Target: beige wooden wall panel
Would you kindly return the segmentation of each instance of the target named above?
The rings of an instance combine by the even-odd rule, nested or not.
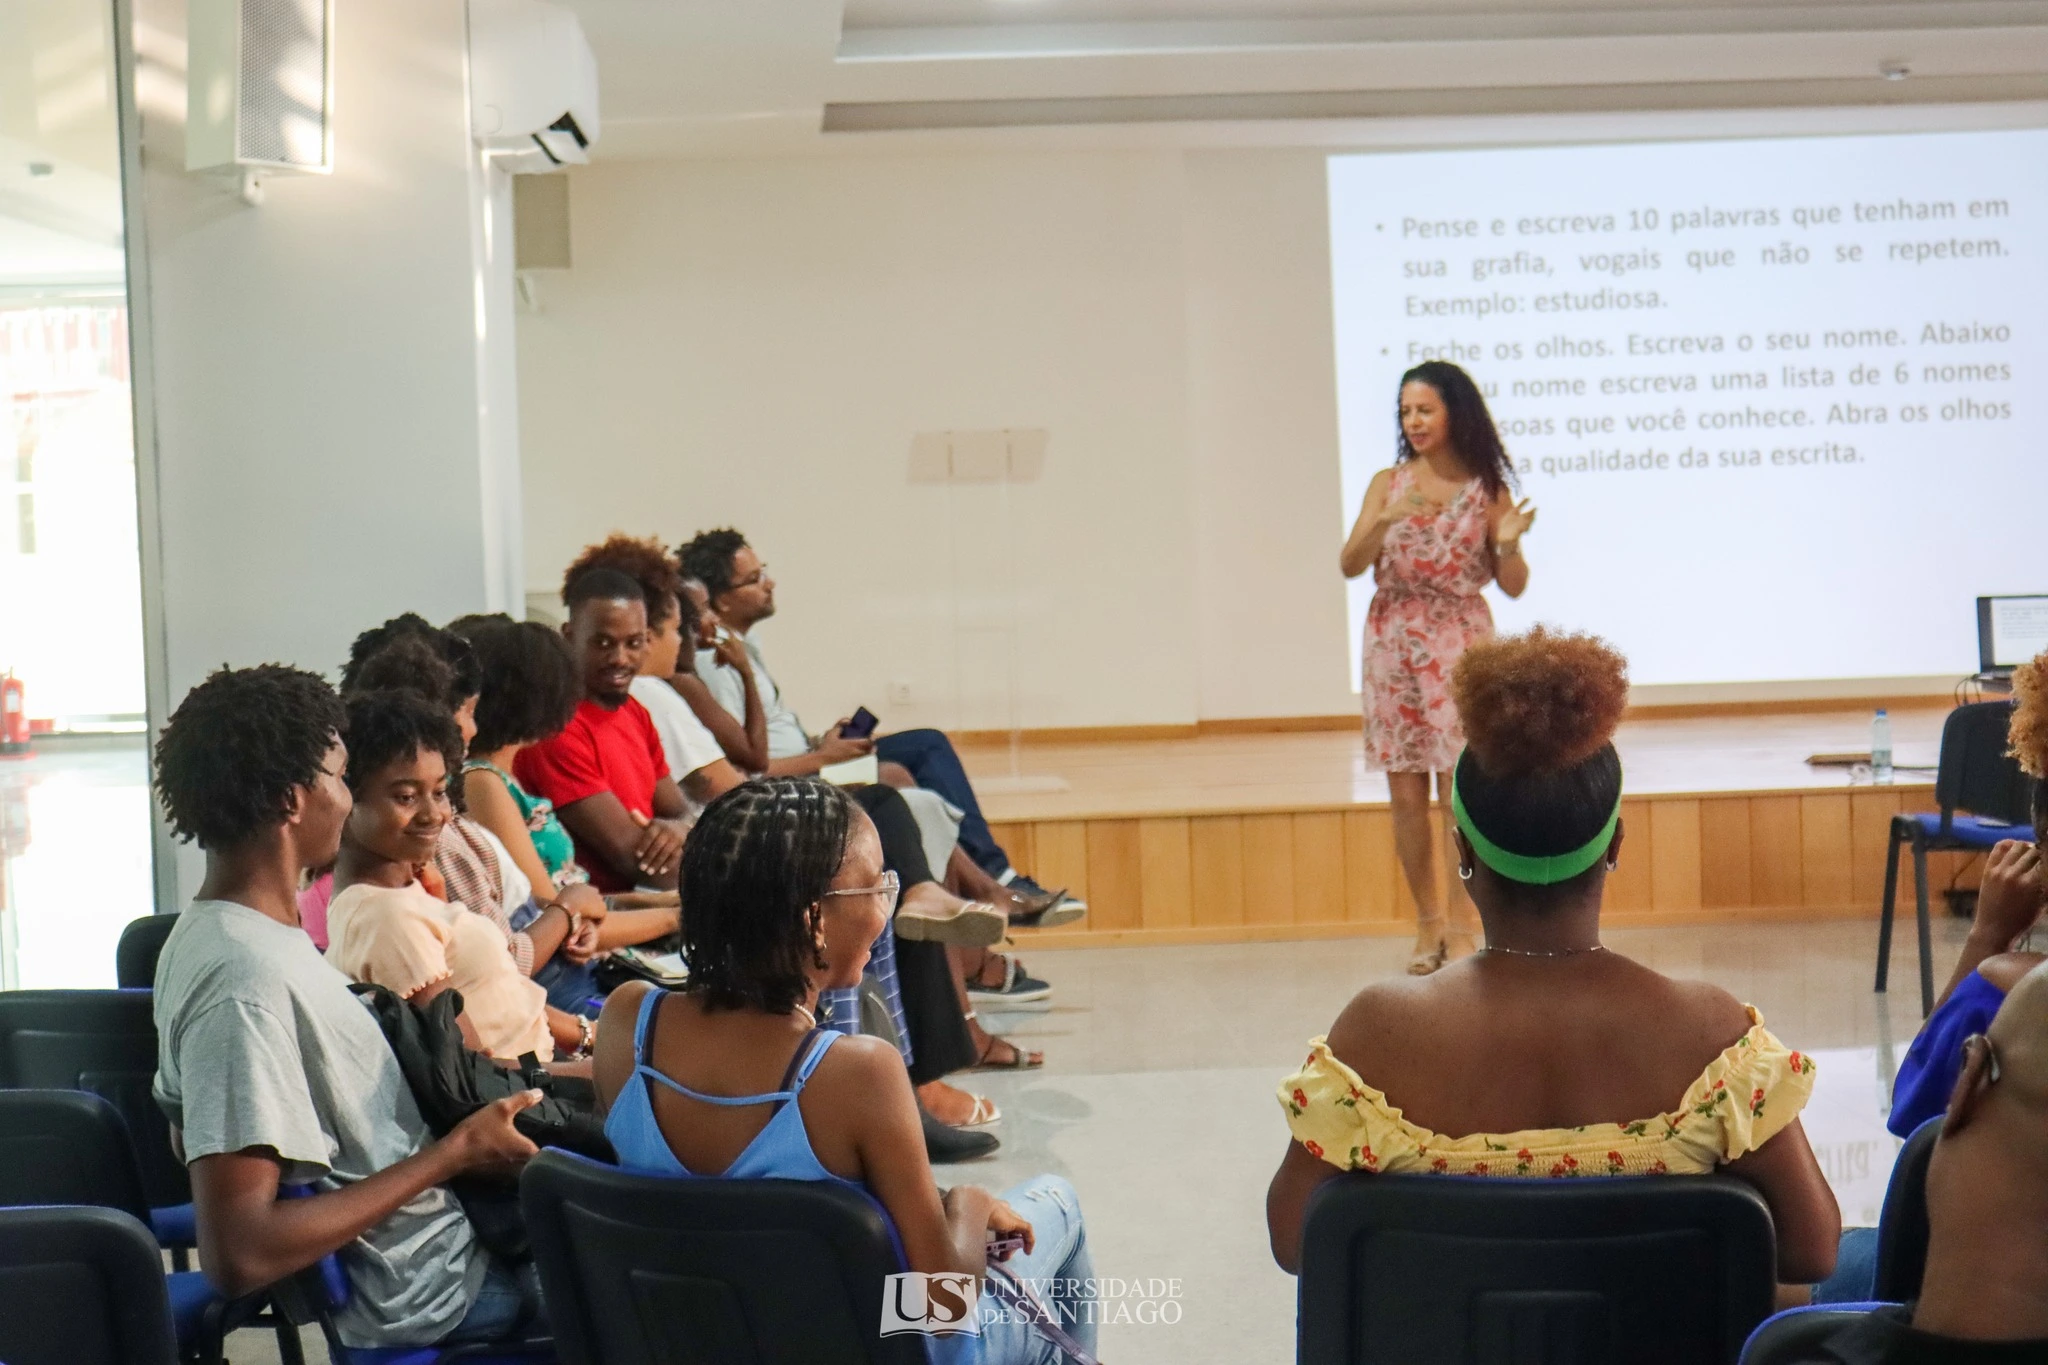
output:
[[[1019,935],[1050,946],[1122,942],[1222,941],[1408,932],[1416,915],[1394,852],[1391,814],[1384,806],[1339,809],[1005,823],[995,829],[1018,863],[1049,887],[1063,885],[1091,901],[1091,915],[1072,928]],[[1619,868],[1609,879],[1606,907],[1611,920],[1622,924],[1876,916],[1890,819],[1897,811],[1926,804],[1924,789],[1831,791],[1633,798],[1623,803],[1626,834]],[[1938,854],[1929,858],[1930,892],[1937,896],[1953,882],[1975,885],[1975,862],[1962,855]],[[1911,860],[1901,860],[1901,903],[1911,905]]]

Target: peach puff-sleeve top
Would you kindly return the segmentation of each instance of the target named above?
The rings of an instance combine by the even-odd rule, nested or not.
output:
[[[464,1013],[482,1048],[495,1059],[510,1062],[531,1051],[545,1062],[555,1055],[547,1020],[545,988],[518,972],[503,928],[494,920],[433,896],[417,883],[399,889],[357,883],[335,894],[328,908],[328,961],[356,981],[380,984],[405,997],[444,979],[463,996]]]
[[[1812,1057],[1786,1048],[1764,1025],[1761,1013],[1750,1007],[1751,1027],[1709,1064],[1670,1111],[1631,1122],[1451,1137],[1415,1125],[1330,1051],[1325,1037],[1314,1038],[1304,1067],[1281,1082],[1278,1095],[1293,1136],[1312,1155],[1343,1170],[1507,1177],[1703,1174],[1756,1149],[1797,1118],[1812,1094],[1816,1068]]]

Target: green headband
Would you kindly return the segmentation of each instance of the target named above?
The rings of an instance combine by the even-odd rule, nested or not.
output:
[[[1533,856],[1516,853],[1501,847],[1478,830],[1463,802],[1457,770],[1454,766],[1452,790],[1452,808],[1455,822],[1470,843],[1477,857],[1496,872],[1514,881],[1537,885],[1550,885],[1570,879],[1588,870],[1603,856],[1615,833],[1620,815],[1620,798],[1617,793],[1615,806],[1601,829],[1586,843],[1574,850],[1551,856]]]

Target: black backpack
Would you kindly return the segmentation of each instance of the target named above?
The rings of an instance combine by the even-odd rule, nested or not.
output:
[[[557,1147],[612,1164],[616,1159],[596,1109],[595,1089],[589,1081],[547,1073],[534,1053],[522,1055],[517,1071],[467,1047],[457,1021],[464,1007],[460,992],[445,989],[423,1006],[413,1006],[385,986],[357,983],[350,988],[364,1000],[376,1018],[398,1062],[425,1123],[436,1138],[445,1136],[474,1112],[494,1102],[529,1089],[541,1090],[544,1099],[514,1117],[514,1127],[539,1147]],[[522,1260],[530,1250],[519,1206],[516,1179],[471,1175],[451,1182],[485,1247],[506,1260]]]

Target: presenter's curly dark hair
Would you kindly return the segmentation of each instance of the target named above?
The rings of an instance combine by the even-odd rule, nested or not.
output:
[[[1420,382],[1434,389],[1444,403],[1449,423],[1449,442],[1469,471],[1481,480],[1488,500],[1519,485],[1481,391],[1466,371],[1451,362],[1432,359],[1410,369],[1401,376],[1401,387]],[[1397,390],[1397,465],[1417,457],[1399,420],[1399,399]]]
[[[581,696],[581,684],[573,658],[560,633],[536,622],[516,622],[503,615],[466,617],[454,622],[449,629],[468,638],[481,668],[482,687],[474,717],[477,731],[470,750],[476,755],[489,754],[512,744],[534,743],[556,736],[572,719]]]
[[[312,784],[320,775],[325,755],[347,727],[343,707],[331,686],[316,674],[275,663],[244,669],[220,669],[190,691],[170,717],[154,748],[154,786],[173,834],[213,852],[232,849],[286,820],[294,789]]]
[[[636,581],[645,600],[650,626],[657,625],[674,615],[676,600],[681,594],[681,576],[674,561],[658,539],[633,537],[615,532],[602,542],[586,547],[564,573],[562,592],[565,603],[572,586],[585,574],[596,569],[614,570]]]
[[[710,603],[715,607],[720,596],[733,587],[733,562],[737,552],[748,544],[745,536],[731,527],[701,532],[678,549],[676,556],[682,576],[696,579],[705,586]]]
[[[2009,749],[2024,772],[2037,779],[2033,795],[2033,823],[2037,832],[2048,828],[2048,780],[2040,780],[2048,777],[2048,652],[2016,668],[2013,678],[2014,709],[2009,724]]]
[[[452,710],[480,691],[481,670],[466,639],[435,626],[410,611],[363,632],[352,643],[349,659],[342,667],[341,690],[344,694],[392,685],[411,686],[428,696],[440,696]],[[436,669],[423,672],[417,645],[427,646],[446,668],[445,681],[439,681],[439,692],[427,690],[442,677]],[[386,660],[382,657],[394,650],[400,651],[397,659]],[[379,667],[383,679],[365,672]]]
[[[806,996],[808,970],[823,965],[817,951],[821,899],[837,872],[856,822],[854,802],[839,788],[811,778],[774,777],[747,781],[708,804],[685,843],[680,874],[681,899],[689,908],[682,925],[683,955],[691,967],[690,991],[700,994],[710,1009],[750,1008],[785,1014]]]
[[[345,779],[352,794],[360,797],[375,774],[393,763],[406,760],[423,751],[441,753],[451,785],[459,781],[463,752],[460,732],[452,713],[444,706],[409,690],[388,689],[358,692],[346,698],[349,751]]]
[[[1587,634],[1563,633],[1539,626],[1523,634],[1498,637],[1469,646],[1453,670],[1450,689],[1468,740],[1457,766],[1457,790],[1471,821],[1488,839],[1508,851],[1533,857],[1555,856],[1579,849],[1598,834],[1614,811],[1621,789],[1622,769],[1611,739],[1628,704],[1626,660],[1602,640]]]

